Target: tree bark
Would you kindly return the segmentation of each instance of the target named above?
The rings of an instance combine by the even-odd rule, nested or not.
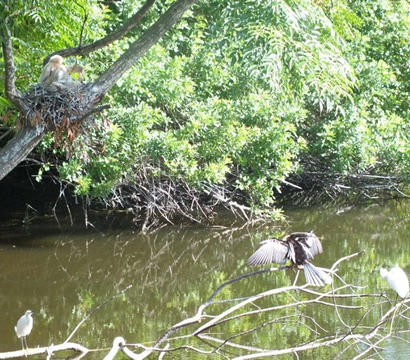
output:
[[[0,180],[2,179],[18,165],[22,161],[23,161],[45,135],[46,133],[44,126],[39,126],[37,127],[25,127],[18,132],[15,137],[8,142],[5,147],[0,150]]]
[[[23,115],[27,113],[28,108],[21,99],[21,95],[17,89],[15,85],[16,78],[15,71],[12,48],[12,43],[10,30],[8,26],[8,21],[10,17],[16,15],[17,13],[6,17],[4,23],[3,29],[1,29],[1,35],[2,49],[4,57],[5,75],[5,92],[10,101],[14,104]]]
[[[159,18],[155,24],[136,41],[130,45],[129,49],[121,55],[119,59],[96,80],[93,85],[93,91],[100,95],[106,93],[121,77],[126,71],[156,43],[160,40],[163,35],[181,18],[183,14],[196,0],[179,0],[172,4],[170,8]]]
[[[141,57],[179,20],[187,9],[198,0],[177,0],[170,7],[140,38],[130,45],[129,49],[122,54],[119,59],[92,83],[86,85],[81,89],[84,107],[83,120],[91,114],[104,96],[124,74]],[[0,151],[0,181],[21,162],[25,159],[47,132],[49,128],[44,124],[36,126],[24,125],[14,138],[7,143]],[[13,60],[10,31],[5,23],[6,31],[2,31],[2,46],[6,69],[6,93],[11,102],[20,110],[20,116],[26,118],[30,112],[30,107],[23,101],[19,92],[15,87],[15,72]],[[100,40],[98,47],[93,45],[86,51],[90,52],[101,47],[101,44],[108,44],[129,32],[132,28],[131,23],[134,27],[155,1],[147,0],[143,7],[125,25],[115,32],[115,37],[111,34]],[[78,121],[79,115],[74,113],[70,121]],[[22,123],[30,124],[30,118]]]

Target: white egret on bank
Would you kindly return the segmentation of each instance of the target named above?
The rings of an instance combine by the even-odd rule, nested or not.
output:
[[[322,270],[314,266],[309,260],[318,254],[322,253],[322,244],[316,235],[312,232],[296,232],[285,236],[281,240],[274,238],[262,241],[259,249],[248,259],[247,264],[252,266],[257,265],[273,263],[282,264],[289,260],[300,269],[304,270],[307,284],[318,286],[322,286],[325,284],[329,284],[333,281],[330,276]]]
[[[382,278],[386,278],[389,285],[392,289],[396,291],[401,298],[405,298],[409,293],[409,283],[408,278],[405,272],[401,268],[396,266],[389,271],[384,268],[380,268],[380,274]]]
[[[33,312],[31,310],[27,310],[24,315],[19,318],[15,327],[15,331],[17,335],[18,338],[21,338],[22,346],[23,351],[24,349],[24,343],[26,347],[27,350],[28,348],[27,341],[26,337],[31,333],[33,325],[33,320],[32,316]]]

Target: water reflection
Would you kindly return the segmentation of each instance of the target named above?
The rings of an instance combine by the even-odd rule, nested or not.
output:
[[[262,239],[284,232],[313,230],[321,238],[325,252],[315,258],[315,265],[328,267],[340,257],[363,249],[367,251],[363,256],[341,264],[339,270],[346,281],[366,286],[367,293],[384,290],[394,298],[386,283],[377,275],[380,265],[410,265],[410,244],[408,240],[410,201],[392,201],[385,204],[351,209],[341,212],[336,209],[296,209],[287,211],[288,223],[282,226],[228,227],[226,218],[224,225],[211,227],[168,227],[148,236],[126,229],[106,230],[101,226],[96,230],[86,232],[75,229],[59,230],[53,221],[23,228],[0,226],[0,303],[2,311],[0,325],[0,351],[19,349],[19,343],[13,329],[18,318],[28,308],[40,314],[35,318],[34,329],[28,340],[30,346],[63,342],[90,309],[129,285],[134,285],[125,294],[112,301],[94,315],[81,327],[72,340],[93,349],[110,345],[114,337],[121,335],[130,342],[148,342],[154,340],[171,325],[194,313],[198,305],[204,302],[221,283],[251,270],[244,263]],[[296,344],[309,335],[300,325],[309,326],[309,320],[295,319],[294,326],[290,321],[285,330],[279,322],[243,337],[241,341],[269,348]],[[216,298],[223,299],[245,296],[276,287],[291,285],[295,275],[293,270],[244,280],[226,287]],[[344,330],[335,316],[312,307],[304,312],[316,318],[318,323],[331,328],[336,332]],[[393,339],[385,344],[384,358],[398,359],[404,354],[403,359],[410,357],[410,346]],[[354,326],[361,314],[352,315],[351,311],[340,310],[344,319]],[[270,306],[284,299],[270,298],[257,304]],[[271,336],[275,330],[281,333],[280,342],[275,346]],[[369,300],[352,300],[351,304],[366,304]],[[301,358],[316,358],[314,354],[300,354]],[[368,321],[377,320],[381,313],[375,313]],[[400,324],[402,328],[409,328],[408,322]]]

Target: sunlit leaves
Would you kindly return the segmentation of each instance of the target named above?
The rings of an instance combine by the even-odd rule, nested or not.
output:
[[[61,177],[74,185],[76,193],[104,197],[118,185],[135,181],[134,173],[148,168],[154,177],[170,176],[200,189],[204,183],[223,185],[243,193],[250,205],[263,208],[272,205],[275,191],[280,191],[284,180],[296,171],[310,171],[305,162],[334,173],[351,174],[368,171],[405,175],[409,173],[408,75],[408,5],[403,1],[371,0],[367,1],[289,0],[212,0],[198,2],[187,16],[155,46],[123,77],[105,98],[112,106],[84,138],[79,138],[67,159],[60,159],[58,168]],[[51,6],[53,2],[36,2],[33,8],[22,1],[13,2],[25,10],[14,20],[15,56],[19,74],[18,84],[25,86],[36,80],[43,56],[59,48],[76,45],[84,11],[91,14],[86,39],[96,38],[115,28],[116,24],[141,5],[141,1],[123,1],[103,6],[96,0],[58,3],[58,7]],[[158,2],[136,32],[83,60],[88,82],[96,77],[127,49],[130,40],[172,2]],[[9,108],[0,93],[0,110]],[[7,123],[14,122],[12,116],[6,115]]]
[[[324,2],[313,4],[309,1],[227,1],[199,4],[197,24],[180,25],[180,30],[189,31],[189,39],[174,31],[164,45],[157,45],[118,83],[119,87],[111,95],[116,107],[108,116],[117,126],[94,134],[104,153],[89,151],[90,163],[82,169],[94,178],[90,189],[109,190],[109,185],[132,178],[132,169],[140,167],[142,158],[149,162],[158,176],[164,173],[199,186],[204,182],[222,184],[230,182],[249,197],[250,203],[266,206],[272,204],[275,189],[280,191],[282,181],[298,167],[299,157],[309,153],[328,164],[330,171],[349,173],[378,166],[380,158],[406,158],[405,137],[399,143],[392,138],[391,125],[385,122],[382,129],[374,118],[387,119],[380,111],[376,115],[375,110],[396,101],[387,91],[398,82],[388,65],[371,62],[357,62],[350,55],[348,45],[355,49],[354,40],[365,21],[345,2],[333,7]],[[78,177],[78,188],[86,189],[87,178]],[[357,96],[371,91],[371,96]],[[393,142],[400,146],[393,151]],[[397,117],[397,127],[403,122]],[[379,150],[386,146],[382,156]]]
[[[350,102],[338,107],[338,114],[330,114],[322,117],[322,123],[312,122],[311,151],[335,172],[350,173],[369,171],[400,175],[406,177],[409,169],[408,157],[409,149],[408,126],[408,81],[402,81],[402,76],[408,71],[407,60],[408,56],[400,56],[404,53],[409,53],[408,42],[409,21],[405,22],[405,13],[410,7],[402,1],[390,2],[374,0],[367,2],[340,2],[337,8],[328,10],[331,19],[339,24],[342,14],[348,21],[343,31],[339,29],[341,34],[348,40],[343,47],[348,60],[355,69],[358,81]],[[344,7],[343,11],[338,7]]]

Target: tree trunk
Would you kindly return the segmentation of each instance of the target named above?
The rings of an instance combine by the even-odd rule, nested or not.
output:
[[[25,127],[17,133],[15,137],[8,142],[5,147],[0,150],[0,180],[2,179],[17,166],[20,162],[24,160],[27,156],[44,136],[46,133],[44,126],[39,126],[35,127]]]

